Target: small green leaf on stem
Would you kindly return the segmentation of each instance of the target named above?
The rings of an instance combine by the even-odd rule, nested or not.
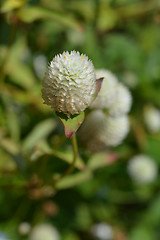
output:
[[[92,170],[92,171],[97,169],[100,168],[105,167],[109,165],[114,163],[118,158],[118,155],[116,153],[106,152],[101,152],[94,154],[89,160],[88,165],[88,169]]]
[[[83,171],[85,172],[80,172],[73,175],[68,176],[60,181],[56,184],[57,189],[64,189],[72,187],[82,183],[86,181],[91,179],[92,177],[92,173],[89,171]]]
[[[78,129],[84,120],[85,115],[84,112],[80,112],[79,114],[73,115],[69,118],[64,114],[62,113],[56,112],[57,115],[62,122],[64,126],[65,131],[65,135],[67,138],[71,138],[72,136]]]

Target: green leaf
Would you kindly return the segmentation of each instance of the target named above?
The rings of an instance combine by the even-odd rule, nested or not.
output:
[[[7,121],[8,127],[10,134],[11,138],[15,141],[19,141],[20,137],[20,126],[18,116],[16,112],[8,107],[7,112],[6,110]]]
[[[19,145],[15,142],[10,139],[6,138],[2,138],[4,139],[0,139],[0,145],[12,158],[17,165],[19,169],[23,171],[26,167],[26,163],[21,153],[21,150]]]
[[[146,229],[146,225],[142,226],[144,225],[140,226],[137,226],[131,233],[131,235],[129,239],[132,240],[140,240],[144,239],[147,240],[151,240],[155,239],[154,232],[152,228],[148,228],[148,226]]]
[[[6,74],[10,76],[10,80],[15,83],[19,85],[25,89],[29,90],[33,90],[34,85],[35,87],[36,79],[34,75],[34,74],[29,65],[26,64],[24,60],[26,52],[27,52],[26,41],[25,37],[22,36],[17,39],[17,40],[13,45],[10,51],[10,54],[8,58],[5,66],[5,70]]]
[[[97,22],[97,28],[102,31],[103,31],[114,28],[115,25],[118,19],[118,16],[115,10],[112,9],[107,6],[101,6],[99,16]]]
[[[160,220],[160,194],[157,194],[157,196],[152,201],[150,204],[150,205],[147,210],[144,214],[143,219],[140,220],[146,225],[155,226],[159,224]]]
[[[23,7],[27,0],[5,0],[1,8],[1,12],[4,13],[9,12],[7,11],[11,11],[15,9]]]
[[[70,164],[72,163],[73,159],[73,151],[64,151],[60,153],[63,155],[63,159],[61,157],[61,160],[65,160],[64,161]],[[76,161],[75,165],[78,169],[83,170],[85,167],[85,165],[81,157],[79,155],[76,159]]]
[[[62,113],[56,112],[57,115],[62,122],[64,126],[65,131],[65,135],[67,138],[71,138],[72,136],[78,129],[84,120],[85,115],[84,112],[80,112],[79,114],[73,115],[69,118],[64,114]]]
[[[16,165],[12,158],[10,154],[7,153],[4,149],[0,148],[0,157],[1,155],[0,166],[1,172],[6,171],[12,171],[16,170]]]
[[[92,173],[89,171],[84,171],[86,172],[82,172],[72,175],[71,175],[59,181],[56,186],[58,189],[62,189],[69,188],[82,183],[83,182],[88,180],[92,178]]]
[[[36,20],[41,19],[52,19],[57,21],[69,27],[79,30],[83,31],[83,27],[81,25],[74,17],[69,15],[66,13],[58,11],[54,9],[51,9],[39,6],[35,6],[33,7],[29,7],[21,9],[17,14],[20,19],[21,20],[25,22],[30,23]]]
[[[94,154],[89,160],[88,165],[88,167],[89,169],[94,170],[98,168],[104,167],[113,163],[117,160],[117,155],[114,153],[105,152],[102,152]]]
[[[8,153],[12,155],[15,155],[19,153],[20,151],[20,147],[17,143],[12,140],[8,138],[4,138],[0,139],[0,146]]]
[[[45,120],[37,124],[34,128],[28,135],[26,138],[23,143],[23,150],[25,151],[29,150],[40,140],[45,138],[55,129],[57,125],[55,120],[53,119],[49,119]]]
[[[160,134],[155,134],[151,136],[147,136],[146,139],[144,146],[144,152],[150,156],[158,162],[156,163],[160,163],[160,153],[159,149],[160,143]]]
[[[71,164],[73,160],[73,152],[71,151],[58,151],[51,148],[46,141],[42,141],[37,144],[36,143],[35,150],[32,154],[31,157],[33,160],[37,160],[33,158],[35,157],[34,153],[37,151],[39,151],[39,154],[43,155],[44,154],[52,155],[67,163]],[[79,155],[76,160],[75,167],[81,170],[83,170],[85,167],[85,165],[81,157]]]

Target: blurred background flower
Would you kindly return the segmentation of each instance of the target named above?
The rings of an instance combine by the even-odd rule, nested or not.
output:
[[[108,224],[101,222],[103,223],[98,223],[92,226],[91,231],[91,232],[93,235],[94,236],[100,240],[109,240],[113,239],[113,231],[112,227]]]
[[[151,105],[145,105],[144,108],[144,121],[149,132],[154,133],[159,132],[160,130],[160,110]]]
[[[58,240],[60,239],[58,231],[57,232],[56,228],[49,224],[44,224],[45,223],[41,224],[37,224],[36,226],[34,226],[29,236],[29,240],[44,240],[42,239],[51,240]]]
[[[129,174],[131,177],[135,182],[143,184],[152,182],[157,176],[157,174],[158,170],[156,165],[154,161],[148,156],[144,155],[140,154],[142,155],[138,155],[131,158],[128,164],[128,170]]]
[[[103,81],[101,88],[101,89],[98,95],[91,105],[90,107],[92,108],[99,109],[106,109],[112,105],[116,99],[117,91],[116,85],[118,80],[117,79],[115,75],[114,77],[114,74],[104,69],[97,69],[96,72],[96,78],[98,79],[102,77],[104,78]]]

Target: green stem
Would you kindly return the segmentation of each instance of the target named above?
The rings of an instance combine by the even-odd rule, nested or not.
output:
[[[62,179],[63,178],[67,176],[74,170],[75,164],[78,154],[78,148],[76,139],[76,135],[74,133],[71,139],[73,152],[73,160],[69,168],[59,177],[58,178],[57,180],[56,178],[56,183]]]

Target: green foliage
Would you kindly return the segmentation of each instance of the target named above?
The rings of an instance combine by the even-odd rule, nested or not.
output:
[[[0,4],[0,28],[1,32],[0,41],[0,207],[0,239],[2,231],[12,240],[28,239],[28,232],[24,236],[19,229],[20,222],[28,222],[32,227],[41,222],[48,222],[56,226],[60,233],[62,240],[97,239],[91,235],[91,228],[95,223],[104,222],[112,226],[115,240],[156,240],[160,239],[160,199],[159,186],[160,174],[151,184],[140,186],[130,179],[127,170],[128,160],[134,155],[140,153],[146,154],[153,158],[159,169],[160,165],[160,132],[150,133],[145,126],[143,116],[143,109],[146,104],[151,104],[160,109],[160,33],[159,29],[160,19],[158,9],[160,4],[155,0],[142,1],[138,0],[46,0],[3,0]],[[130,88],[133,96],[133,106],[130,114],[131,130],[126,140],[119,147],[106,149],[102,152],[89,152],[78,139],[78,155],[72,173],[63,177],[68,168],[73,162],[75,154],[72,149],[71,141],[64,136],[63,124],[70,133],[76,131],[84,120],[84,112],[72,119],[67,119],[61,116],[62,124],[52,109],[43,104],[41,96],[41,84],[47,64],[57,54],[74,49],[86,54],[93,62],[96,68],[106,68],[116,74],[120,80]]]

